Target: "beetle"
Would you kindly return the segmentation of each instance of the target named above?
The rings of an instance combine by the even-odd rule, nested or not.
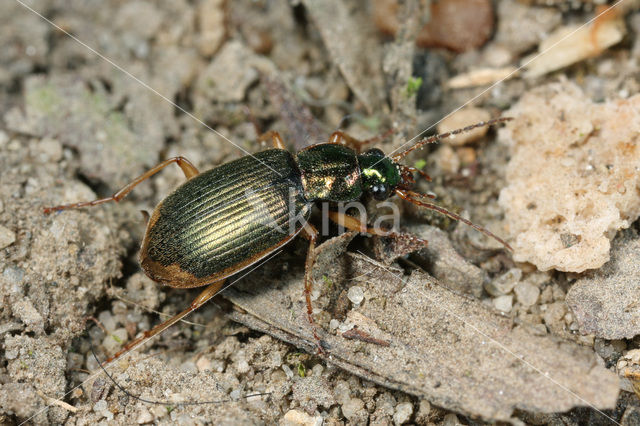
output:
[[[308,222],[313,204],[320,201],[349,202],[369,195],[378,200],[385,200],[394,194],[416,205],[430,209],[462,222],[495,239],[511,250],[509,244],[489,231],[439,206],[423,201],[431,196],[411,191],[415,171],[430,181],[428,174],[403,164],[398,161],[417,148],[460,133],[506,121],[511,118],[497,118],[450,132],[431,136],[415,143],[389,158],[377,147],[361,152],[362,146],[369,142],[356,139],[340,131],[334,132],[327,143],[313,145],[293,154],[286,150],[279,133],[271,131],[259,136],[260,141],[271,141],[274,147],[224,164],[202,173],[184,157],[170,158],[146,172],[109,197],[90,201],[44,208],[45,213],[121,201],[139,184],[174,162],[181,168],[187,180],[159,203],[149,217],[139,256],[142,269],[154,281],[176,288],[206,287],[186,309],[141,335],[104,362],[109,363],[182,319],[221,291],[227,278],[265,258],[300,234],[310,241],[305,264],[304,285],[308,321],[312,326],[319,353],[323,351],[313,320],[311,301],[312,277],[311,272],[316,256],[317,230]],[[371,227],[354,217],[330,210],[328,218],[350,230],[388,237],[394,233],[381,228]]]

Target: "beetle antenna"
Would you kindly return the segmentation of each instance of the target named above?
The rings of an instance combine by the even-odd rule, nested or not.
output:
[[[487,229],[475,224],[468,220],[437,205],[420,201],[415,198],[424,196],[416,192],[404,189],[395,189],[395,193],[401,198],[414,204],[415,205],[436,211],[450,218],[463,223],[492,238],[504,245],[508,250],[513,251],[512,247],[504,240],[497,236]]]
[[[416,149],[428,144],[434,143],[439,141],[459,134],[468,132],[479,127],[484,127],[512,120],[512,117],[500,117],[488,121],[484,121],[445,133],[433,135],[423,139],[417,142],[401,152],[391,156],[394,161],[397,161]]]

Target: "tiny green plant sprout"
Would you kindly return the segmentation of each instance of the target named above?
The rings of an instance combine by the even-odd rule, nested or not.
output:
[[[225,288],[223,283],[231,276],[266,258],[299,234],[310,241],[305,264],[304,285],[308,321],[312,325],[319,353],[323,351],[313,320],[311,303],[312,269],[317,255],[316,244],[319,233],[309,221],[312,206],[318,201],[347,202],[359,200],[368,195],[377,200],[385,200],[395,195],[418,206],[433,210],[466,224],[502,243],[506,248],[511,249],[507,243],[487,230],[443,208],[425,201],[429,196],[412,190],[413,174],[418,173],[428,180],[429,176],[417,168],[404,165],[398,162],[411,151],[444,138],[476,128],[503,122],[509,118],[499,118],[447,133],[428,137],[389,157],[377,148],[360,150],[368,141],[359,141],[340,131],[332,133],[327,143],[316,144],[294,154],[287,151],[279,134],[272,131],[259,136],[261,141],[272,141],[274,148],[243,157],[202,173],[184,157],[170,158],[140,176],[110,197],[91,201],[45,208],[44,213],[93,206],[113,201],[119,202],[139,184],[174,162],[180,167],[188,180],[160,203],[149,217],[139,256],[140,263],[145,273],[155,281],[176,288],[206,287],[186,309],[141,335],[104,362],[110,363],[187,316]],[[393,236],[393,232],[374,226],[342,212],[328,211],[329,219],[349,230],[376,235]]]

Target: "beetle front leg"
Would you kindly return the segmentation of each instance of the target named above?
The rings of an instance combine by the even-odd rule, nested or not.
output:
[[[358,153],[360,153],[365,145],[376,143],[386,138],[396,131],[393,127],[384,133],[372,138],[364,140],[360,140],[349,135],[341,131],[336,131],[331,135],[329,139],[329,143],[336,143],[344,145],[352,149]]]
[[[304,284],[305,286],[304,291],[307,308],[307,318],[312,327],[313,335],[316,341],[317,348],[319,354],[326,354],[321,344],[321,340],[317,332],[317,326],[313,318],[313,309],[311,301],[311,293],[313,286],[313,266],[314,266],[317,254],[316,249],[316,244],[318,236],[318,232],[313,225],[306,223],[302,231],[302,235],[309,240],[309,246],[305,265]]]
[[[329,219],[340,226],[352,231],[363,233],[367,233],[383,237],[398,238],[402,236],[396,232],[379,227],[370,227],[365,223],[361,221],[356,217],[347,215],[347,214],[335,211],[329,211],[328,214]],[[417,242],[421,242],[426,246],[428,242],[418,237],[411,237]]]
[[[44,213],[47,214],[56,211],[94,206],[113,201],[118,202],[128,195],[138,184],[149,178],[170,164],[175,163],[180,167],[187,179],[197,176],[199,173],[196,167],[188,160],[182,156],[178,156],[166,160],[146,172],[109,197],[86,202],[81,202],[70,204],[44,208]]]

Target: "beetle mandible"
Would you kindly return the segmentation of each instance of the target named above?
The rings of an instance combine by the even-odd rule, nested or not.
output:
[[[430,181],[426,173],[398,162],[408,153],[429,143],[477,128],[506,121],[511,118],[497,118],[450,132],[427,137],[389,158],[376,147],[361,153],[362,146],[368,142],[358,140],[340,131],[334,132],[327,143],[316,144],[294,154],[287,151],[279,134],[271,131],[259,136],[260,141],[272,141],[274,148],[243,157],[201,173],[185,157],[174,157],[164,161],[137,178],[110,197],[84,202],[45,208],[46,214],[56,211],[92,206],[124,199],[138,184],[175,162],[188,180],[162,200],[149,217],[139,256],[140,263],[145,273],[154,281],[177,288],[206,287],[186,309],[141,335],[104,362],[111,362],[182,319],[221,291],[227,278],[263,259],[291,240],[299,233],[310,241],[305,264],[304,285],[307,313],[319,351],[323,351],[313,320],[311,303],[312,269],[317,254],[315,247],[319,232],[308,221],[313,204],[319,201],[346,202],[357,200],[368,194],[381,201],[395,195],[416,205],[430,209],[462,222],[495,239],[511,250],[506,242],[489,231],[439,206],[423,201],[428,195],[411,191],[415,171]],[[329,212],[329,219],[350,230],[388,237],[394,233],[381,228],[371,227],[356,218],[339,212]]]

